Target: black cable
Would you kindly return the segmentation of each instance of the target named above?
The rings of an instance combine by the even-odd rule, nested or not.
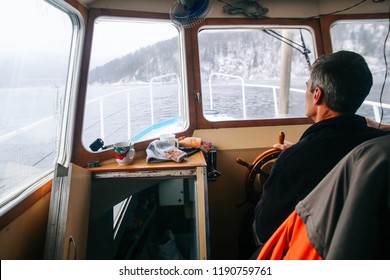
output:
[[[311,64],[309,59],[308,54],[311,53],[309,49],[306,48],[303,38],[302,33],[301,34],[301,38],[303,45],[299,45],[299,44],[279,34],[273,30],[264,30],[263,28],[263,32],[277,39],[295,49],[305,56],[305,58],[310,68]],[[349,7],[345,8],[341,10],[338,10],[328,14],[320,14],[316,16],[309,17],[308,19],[310,19],[315,18],[319,16],[330,15],[346,11],[355,7],[367,1],[368,0],[363,0]],[[218,0],[220,2],[230,7],[232,7],[236,8],[235,6],[225,2],[226,1]],[[298,46],[303,49],[303,51],[296,47],[292,45],[294,44]],[[252,16],[256,18],[257,16],[250,14]],[[270,17],[262,16],[264,18],[268,18]],[[380,1],[382,0],[377,0]]]
[[[310,67],[310,63],[308,55],[311,51],[306,48],[301,32],[301,37],[303,45],[299,45],[299,44],[283,36],[272,30],[268,31],[269,30],[263,30],[264,32],[297,50],[304,55]],[[385,39],[384,46],[384,55],[385,65],[386,69],[385,76],[380,95],[380,101],[381,107],[382,105],[382,101],[383,93],[387,78],[388,66],[386,54],[386,45],[390,32],[390,6],[389,9],[389,26],[387,35]],[[329,13],[325,14],[321,14],[314,16],[306,18],[308,19],[312,19],[320,16],[331,15],[346,11],[358,6],[367,1],[368,0],[363,0],[349,7]],[[235,7],[235,6],[225,2],[226,1],[218,0],[220,2],[230,7]],[[381,113],[380,124],[382,121],[384,112],[382,107]],[[385,2],[383,0],[371,0],[375,3]],[[293,46],[294,43],[304,50],[303,51],[297,47]],[[263,16],[263,18],[268,18],[270,17]],[[252,16],[256,18],[255,14],[250,16]]]
[[[309,69],[311,68],[311,64],[310,59],[308,55],[309,54],[311,53],[309,49],[307,48],[303,37],[302,30],[301,28],[300,30],[300,34],[302,45],[304,51],[304,55],[309,67]]]
[[[309,17],[308,19],[310,19],[315,18],[320,16],[331,15],[346,11],[351,9],[367,1],[368,0],[363,0],[349,7],[329,13],[325,14],[320,14],[316,16]]]
[[[382,107],[382,102],[383,94],[387,79],[388,71],[388,67],[386,51],[386,47],[387,41],[389,37],[390,31],[390,5],[389,8],[389,14],[388,31],[386,37],[384,41],[383,49],[383,53],[385,64],[385,75],[381,90],[379,101],[381,108],[381,115],[379,123],[379,128],[383,120],[384,112],[383,108]]]
[[[291,43],[292,44],[294,44],[302,48],[304,48],[304,46],[299,44],[296,42],[288,38],[287,38],[273,30],[274,29],[270,29],[269,32],[270,32],[281,38],[282,38],[287,41]],[[272,36],[271,33],[270,35]]]
[[[273,30],[269,30],[261,29],[262,31],[280,41],[284,43],[297,50],[303,54],[304,54],[304,52],[298,48],[293,45],[294,44],[298,45],[298,46],[302,48],[304,47],[295,42],[281,35],[280,34]]]
[[[262,29],[262,31],[280,41],[288,45],[294,49],[298,51],[303,55],[304,55],[310,69],[311,63],[310,65],[310,60],[308,56],[311,52],[310,50],[306,48],[303,38],[302,33],[300,28],[301,35],[302,45],[299,44],[294,41],[290,40],[290,39],[285,37],[273,30],[266,30]],[[298,46],[304,50],[302,50],[294,46],[294,44]]]

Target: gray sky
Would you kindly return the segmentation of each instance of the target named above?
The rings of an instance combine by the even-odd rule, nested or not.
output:
[[[147,23],[139,21],[138,23],[130,22],[125,20],[111,21],[103,19],[95,23],[94,35],[93,38],[92,57],[94,60],[94,65],[90,68],[105,63],[115,58],[120,57],[135,51],[140,48],[156,43],[156,42],[169,39],[177,35],[177,29],[168,22],[152,23]]]
[[[64,41],[60,39],[66,34],[71,34],[70,19],[61,12],[41,0],[1,0],[3,3],[0,12],[0,37],[3,41],[0,45],[0,55],[7,56],[16,56],[27,55],[31,52],[42,51],[64,50]],[[141,22],[131,25],[123,20],[119,20],[110,22],[102,18],[95,25],[93,53],[93,64],[91,68],[105,63],[115,58],[123,56],[145,46],[153,44],[159,41],[168,39],[177,35],[177,29],[167,21],[156,24]]]

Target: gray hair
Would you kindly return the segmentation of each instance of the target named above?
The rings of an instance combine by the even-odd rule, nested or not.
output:
[[[317,86],[323,90],[326,104],[331,109],[342,114],[355,114],[369,93],[373,83],[372,74],[364,58],[359,54],[349,51],[338,51],[338,52],[322,56],[315,61],[311,68],[310,80],[313,83],[310,90],[312,93]]]

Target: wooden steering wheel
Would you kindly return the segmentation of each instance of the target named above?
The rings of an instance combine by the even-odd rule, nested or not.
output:
[[[282,150],[273,148],[262,153],[254,159],[254,161],[250,164],[239,158],[235,159],[237,163],[244,166],[248,168],[248,171],[246,176],[245,185],[246,199],[236,204],[236,207],[240,207],[246,203],[249,202],[255,205],[260,200],[263,190],[263,186],[265,182],[268,178],[270,174],[271,169]],[[284,142],[285,136],[284,132],[280,132],[278,142],[282,145]]]

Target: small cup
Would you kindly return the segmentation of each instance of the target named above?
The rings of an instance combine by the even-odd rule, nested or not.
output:
[[[118,142],[113,145],[115,158],[118,164],[123,166],[132,164],[133,161],[135,156],[135,151],[134,146],[130,144],[127,142]]]
[[[160,135],[160,140],[166,142],[167,142],[176,147],[180,146],[179,145],[179,141],[176,139],[176,135],[174,134],[164,134]]]

